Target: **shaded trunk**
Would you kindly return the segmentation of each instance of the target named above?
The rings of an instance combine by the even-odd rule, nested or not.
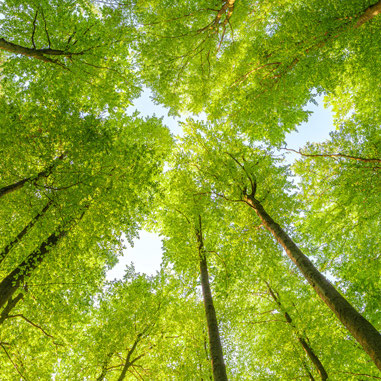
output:
[[[53,201],[48,201],[48,202],[42,210],[25,226],[13,240],[9,243],[5,247],[1,253],[0,251],[0,264],[2,263],[5,258],[8,254],[19,241],[27,234],[29,230],[31,230],[36,223],[47,211],[51,205]]]
[[[381,336],[374,326],[361,315],[335,288],[316,268],[310,260],[302,252],[282,228],[269,216],[260,203],[253,195],[245,195],[244,200],[257,214],[268,231],[272,233],[278,242],[284,249],[289,257],[294,263],[322,300],[335,314],[338,318],[368,354],[380,370],[381,368]]]
[[[123,368],[121,373],[118,379],[118,381],[123,381],[125,378],[126,374],[128,370],[132,364],[128,361],[126,361]]]
[[[303,337],[299,334],[297,334],[298,341],[307,355],[310,359],[315,367],[321,379],[324,381],[328,379],[328,375],[324,367],[321,362],[312,349],[307,343]],[[269,292],[271,296],[278,306],[283,313],[288,324],[290,324],[293,329],[297,332],[295,325],[294,325],[290,316],[286,310],[285,310],[280,301],[273,291],[268,283],[266,282]]]
[[[7,319],[9,314],[12,310],[12,309],[16,307],[17,303],[23,299],[25,294],[22,292],[20,292],[14,299],[10,299],[7,304],[3,311],[1,312],[0,319],[0,325]]]
[[[24,261],[20,263],[18,267],[14,270],[6,277],[2,281],[0,284],[0,308],[4,306],[4,304],[10,300],[16,291],[23,282],[25,278],[31,274],[38,266],[43,260],[50,249],[57,245],[59,241],[67,232],[63,230],[52,234],[41,244],[39,248],[33,251]]]
[[[210,349],[212,362],[213,376],[215,381],[227,380],[227,377],[225,365],[223,357],[223,352],[218,328],[218,324],[214,307],[210,286],[207,264],[205,256],[200,256],[200,264],[201,282],[206,316],[208,328]]]
[[[45,169],[37,174],[38,175],[28,177],[21,180],[15,183],[0,188],[0,198],[5,195],[13,192],[21,188],[28,182],[34,180],[34,181],[40,179],[38,178],[47,177],[51,174],[52,169],[54,168],[57,163],[58,160],[62,160],[65,156],[65,154],[62,154],[57,158]],[[1,43],[2,39],[0,39],[0,50],[1,48]]]
[[[23,187],[25,184],[26,183],[32,179],[32,177],[27,177],[29,178],[25,178],[17,182],[4,187],[0,188],[0,198],[5,195],[9,193],[13,192]]]
[[[199,217],[200,223],[200,230],[196,231],[197,240],[199,245],[199,254],[202,292],[207,323],[211,356],[213,375],[214,381],[223,381],[228,380],[223,356],[223,352],[219,332],[217,319],[212,297],[211,289],[210,287],[207,263],[204,251],[201,227],[201,217]]]

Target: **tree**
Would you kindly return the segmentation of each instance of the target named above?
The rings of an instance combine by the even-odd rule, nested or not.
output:
[[[214,380],[227,380],[227,376],[217,318],[210,285],[207,259],[208,247],[205,242],[207,235],[206,228],[215,224],[211,220],[211,216],[205,217],[209,212],[211,206],[197,201],[197,185],[192,183],[191,172],[173,169],[167,176],[167,182],[168,186],[164,185],[165,193],[157,217],[161,222],[161,230],[168,238],[165,248],[169,260],[174,262],[179,268],[189,271],[187,267],[198,264],[203,299],[208,331],[210,354]],[[173,167],[177,167],[181,161],[181,154],[179,158],[174,158]]]
[[[193,130],[193,137],[189,128],[186,140],[189,145],[185,151],[196,152],[200,149],[204,152],[189,158],[190,164],[200,169],[200,176],[197,181],[206,183],[206,191],[229,201],[243,202],[253,209],[260,219],[262,226],[272,234],[319,296],[335,314],[343,324],[362,346],[380,369],[380,343],[381,337],[375,327],[356,310],[317,269],[311,261],[299,248],[292,239],[269,214],[262,205],[263,201],[259,201],[263,196],[265,191],[270,194],[273,183],[283,181],[279,176],[285,169],[275,167],[269,154],[264,151],[259,151],[243,144],[238,140],[235,145],[231,140],[225,140],[226,136],[223,131],[213,131],[206,128],[200,133],[201,126],[199,123],[198,130]],[[257,196],[257,188],[261,184],[266,184],[266,189]],[[268,204],[270,200],[265,193],[266,204]],[[219,154],[221,161],[216,161]],[[278,202],[282,202],[282,198],[278,198]],[[202,136],[208,136],[208,141]],[[195,158],[194,165],[191,161]],[[274,204],[269,208],[274,209]],[[209,155],[213,155],[213,161]]]
[[[9,163],[2,179],[6,184],[12,183],[12,177],[25,177],[25,173],[35,172],[35,167],[45,167],[58,152],[65,151],[65,157],[58,161],[48,177],[42,177],[26,182],[22,188],[1,198],[1,217],[5,227],[1,232],[3,253],[8,250],[1,267],[1,303],[7,316],[18,314],[22,302],[18,299],[22,286],[31,283],[54,284],[54,278],[62,278],[63,274],[83,270],[84,274],[76,278],[98,283],[104,276],[105,269],[115,263],[122,231],[129,240],[134,236],[148,209],[147,202],[155,192],[156,182],[171,142],[167,129],[156,118],[147,120],[119,115],[118,119],[112,118],[96,118],[91,115],[84,116],[79,112],[70,114],[71,124],[61,125],[62,119],[69,116],[63,111],[34,106],[34,117],[25,119],[21,126],[18,117],[12,119],[13,115],[25,115],[23,111],[29,111],[30,103],[10,114],[10,122],[3,131],[12,130],[13,137],[19,137],[19,144],[7,145],[7,139],[3,140],[2,150],[5,163]],[[51,122],[36,128],[35,121],[44,119],[48,114],[61,117],[53,118]],[[49,208],[36,220],[36,210],[40,213],[49,204]],[[122,214],[114,214],[117,207]],[[11,241],[12,251],[7,249]],[[22,314],[28,319],[29,312]]]
[[[313,173],[313,176],[303,176],[300,183],[304,217],[299,224],[298,231],[311,249],[310,254],[317,258],[319,267],[329,269],[330,273],[340,281],[345,288],[347,294],[355,301],[357,308],[374,313],[374,321],[381,319],[373,306],[379,304],[378,292],[379,282],[376,246],[379,240],[380,231],[377,223],[379,212],[379,198],[377,190],[379,186],[378,174],[379,170],[379,135],[374,125],[361,125],[353,119],[341,124],[338,130],[331,134],[331,140],[320,144],[310,144],[301,150],[304,156],[299,156],[293,168],[298,175],[305,173]],[[342,156],[324,156],[328,154],[338,154]],[[365,265],[367,272],[363,271]]]
[[[380,320],[378,246],[380,139],[379,36],[381,1],[355,0],[343,4],[330,0],[308,2],[284,0],[270,2],[224,0],[216,5],[206,1],[184,2],[98,0],[21,2],[8,0],[0,3],[0,110],[0,379],[167,379],[263,380],[380,378],[372,361],[380,368],[380,336],[375,327]],[[105,282],[106,271],[117,263],[117,258],[124,250],[124,238],[131,243],[143,226],[163,235],[164,252],[162,270],[154,277],[143,276],[129,266],[123,281]],[[284,135],[309,118],[308,103],[323,93],[334,114],[335,131],[327,142],[285,148]],[[175,142],[157,117],[143,119],[127,110],[143,86],[151,87],[155,100],[170,108],[173,114],[203,112],[205,123],[188,120],[184,125],[184,136]],[[293,152],[298,161],[291,166],[284,165],[284,155]]]

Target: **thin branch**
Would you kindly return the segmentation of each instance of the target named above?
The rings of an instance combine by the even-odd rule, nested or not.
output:
[[[74,32],[69,36],[66,46],[65,50],[69,50],[68,49],[70,45],[70,43],[72,39],[75,35],[76,34],[76,30],[74,30]],[[75,44],[78,40],[74,42],[73,45],[74,46]]]
[[[46,18],[45,20],[43,9],[41,7],[41,12],[43,19],[44,23],[44,27],[47,38],[48,44],[49,50],[51,46],[51,44],[47,28]]]
[[[35,43],[34,38],[36,28],[36,24],[38,13],[38,9],[35,14],[35,16],[33,22],[33,27],[31,39],[32,43],[34,48],[36,48],[36,47]]]
[[[214,194],[214,195],[224,199],[227,201],[232,202],[245,202],[241,199],[236,200],[227,198],[224,194],[220,194],[220,193],[213,192],[212,194]]]
[[[348,155],[340,153],[334,154],[335,153],[317,154],[307,154],[300,151],[300,148],[298,151],[296,150],[284,147],[280,149],[284,150],[291,151],[303,156],[308,157],[321,157],[340,158],[344,158],[358,161],[367,162],[374,162],[381,163],[381,159],[377,158],[367,158],[355,156]]]
[[[27,379],[21,372],[18,368],[17,364],[15,364],[15,363],[12,359],[6,348],[4,347],[3,343],[0,343],[0,345],[6,354],[8,358],[14,367],[17,372],[21,377],[21,378],[26,380],[27,381]]]
[[[255,175],[253,179],[246,170],[244,166],[231,154],[228,152],[224,152],[228,155],[238,164],[245,173],[250,182],[251,187],[251,191],[250,196],[254,197],[256,192],[256,184]]]
[[[280,64],[281,66],[281,62],[273,62],[265,64],[264,64],[253,69],[246,73],[233,83],[230,87],[237,86],[239,85],[247,79],[251,74],[264,68],[268,66],[276,65],[276,68],[271,71],[271,72],[276,69]]]
[[[178,209],[177,208],[173,208],[173,209],[183,216],[187,221],[189,225],[190,223],[190,221],[186,215]]]
[[[132,366],[131,370],[130,368],[129,371],[136,379],[139,379],[144,380],[143,378],[138,371],[137,372],[136,366]],[[137,373],[138,377],[136,377],[136,376],[133,372],[132,374],[132,369]]]
[[[381,377],[365,374],[360,373],[356,373],[345,371],[338,371],[336,372],[331,372],[334,373],[341,373],[353,375],[358,376],[363,376],[371,378],[380,379],[381,379]]]
[[[27,318],[22,314],[17,314],[15,315],[8,315],[7,318],[14,318],[19,317],[23,319],[28,323],[36,328],[40,330],[48,337],[54,339],[54,337],[46,332],[43,328],[33,322]]]

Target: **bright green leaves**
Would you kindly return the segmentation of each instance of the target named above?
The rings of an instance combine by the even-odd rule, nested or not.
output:
[[[41,264],[25,281],[25,302],[20,302],[15,308],[16,313],[23,311],[25,317],[47,328],[52,336],[63,339],[65,345],[69,341],[66,330],[68,322],[78,319],[78,324],[82,324],[81,317],[94,302],[93,295],[98,291],[104,278],[106,269],[113,265],[122,249],[120,238],[123,233],[131,241],[151,207],[150,202],[157,189],[157,183],[172,141],[168,131],[156,117],[145,120],[117,113],[107,118],[81,113],[72,106],[68,109],[62,105],[59,109],[30,102],[9,103],[3,99],[4,109],[9,110],[2,120],[0,144],[4,166],[2,184],[7,185],[20,179],[31,177],[21,188],[1,198],[1,219],[5,228],[1,230],[1,249],[14,239],[47,202],[51,202],[50,208],[27,233],[7,256],[2,264],[1,273],[3,278],[13,270],[50,235],[60,226],[68,233],[57,245],[53,245]],[[40,354],[42,363],[50,350],[51,340],[45,339],[44,344],[38,342],[40,336],[49,336],[32,329],[31,335],[22,325],[18,325],[19,340],[12,335],[13,318],[8,317],[5,321],[1,341],[8,342],[12,360],[20,368],[22,363],[28,363],[23,370],[33,379],[53,373],[54,362],[60,355],[51,359],[40,373],[31,369],[33,363],[31,359],[36,353]],[[30,310],[36,309],[34,303],[39,306],[39,314],[31,314]],[[0,354],[8,366],[5,351]],[[34,176],[42,171],[47,172],[42,176]],[[28,337],[33,337],[27,346]]]
[[[379,94],[374,71],[380,55],[376,53],[377,39],[374,34],[379,22],[376,18],[358,29],[353,29],[356,20],[370,4],[357,1],[342,6],[333,1],[315,2],[311,3],[282,1],[274,2],[225,1],[215,7],[202,1],[190,3],[172,2],[168,4],[157,2],[149,7],[143,2],[138,2],[135,11],[140,24],[140,36],[139,43],[142,78],[154,91],[157,100],[172,108],[174,112],[185,111],[196,113],[206,111],[209,119],[221,121],[227,118],[240,130],[257,139],[279,144],[287,133],[309,117],[305,107],[316,91],[328,93],[335,100],[340,89],[349,88],[355,95],[354,103],[359,106],[373,103],[368,95],[374,91]]]
[[[57,102],[62,103],[72,102],[81,107],[82,111],[94,110],[98,111],[120,109],[127,106],[133,98],[139,94],[138,80],[134,70],[131,48],[134,32],[127,12],[106,5],[100,6],[85,2],[53,1],[33,2],[22,6],[12,1],[2,2],[0,10],[3,16],[0,25],[4,41],[1,46],[3,50],[4,60],[2,67],[3,91],[16,94],[20,97],[33,97],[43,103]]]

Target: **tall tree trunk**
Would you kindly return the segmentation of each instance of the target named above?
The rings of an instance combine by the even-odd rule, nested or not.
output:
[[[35,250],[22,262],[18,266],[15,270],[14,270],[6,277],[3,280],[0,284],[0,308],[3,307],[6,302],[8,302],[27,276],[29,276],[38,266],[43,260],[46,255],[59,241],[67,233],[64,229],[56,232],[52,234],[41,244],[39,248]]]
[[[219,332],[215,309],[214,307],[211,290],[209,281],[209,277],[206,258],[204,250],[201,226],[201,217],[199,217],[200,223],[200,228],[196,233],[199,246],[199,254],[202,291],[203,295],[204,305],[208,329],[213,375],[214,381],[228,381],[223,355],[223,352]]]
[[[5,195],[9,193],[13,192],[23,187],[25,184],[26,183],[32,179],[32,177],[27,177],[29,178],[25,178],[15,183],[0,188],[0,198]]]
[[[312,349],[307,343],[305,339],[298,333],[296,328],[290,316],[281,303],[279,299],[275,294],[270,285],[266,282],[270,295],[283,313],[288,324],[290,324],[293,329],[297,334],[298,341],[309,358],[315,367],[322,381],[328,380],[328,375],[323,365]]]
[[[48,201],[44,208],[26,225],[12,241],[8,243],[5,247],[0,253],[0,265],[2,262],[8,254],[13,248],[33,227],[36,223],[47,211],[51,205],[53,201]]]
[[[37,180],[43,177],[48,177],[51,173],[52,169],[57,165],[57,160],[62,160],[65,156],[65,154],[61,154],[60,156],[55,159],[54,160],[47,168],[37,174],[38,175],[28,177],[14,183],[0,188],[0,198],[5,195],[13,192],[23,187],[26,183],[30,181]],[[0,44],[1,40],[3,39],[0,39]],[[0,49],[1,47],[1,43],[0,45]]]
[[[316,268],[308,258],[298,247],[282,228],[268,215],[259,201],[252,195],[244,195],[244,201],[254,210],[261,220],[266,229],[273,234],[275,238],[284,249],[289,257],[299,269],[303,275],[326,305],[333,311],[338,318],[368,354],[381,371],[381,336],[374,326],[361,315],[335,288]]]

